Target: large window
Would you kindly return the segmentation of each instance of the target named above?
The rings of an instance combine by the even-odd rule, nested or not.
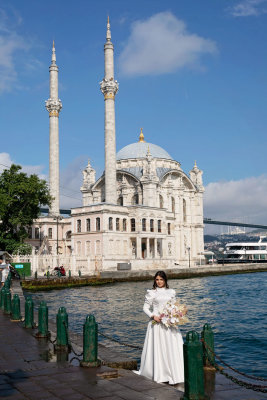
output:
[[[35,239],[39,239],[40,237],[40,231],[38,227],[36,227],[35,230]]]
[[[136,194],[132,197],[132,205],[140,204],[139,203],[139,196],[140,195]]]
[[[91,228],[91,222],[89,217],[87,220],[86,218],[86,228],[87,232],[90,232]]]
[[[52,239],[53,235],[52,233],[52,231],[53,233],[52,228],[48,228],[48,238],[51,239]]]
[[[98,216],[96,219],[96,231],[100,231],[100,219]]]
[[[109,217],[109,230],[113,230],[113,218],[111,217]]]
[[[117,201],[117,204],[123,206],[123,196],[120,196]]]
[[[133,233],[136,229],[135,223],[135,219],[133,217],[131,220],[131,230]]]
[[[154,220],[152,219],[150,219],[150,232],[154,232]]]
[[[171,223],[168,223],[167,225],[168,235],[172,234],[171,233]]]
[[[119,231],[120,229],[120,219],[118,218],[116,218],[116,231]]]
[[[161,220],[158,220],[158,232],[161,233]]]
[[[81,221],[79,218],[77,221],[77,231],[78,233],[81,232]]]
[[[171,197],[171,202],[172,212],[175,213],[175,201],[174,197]]]
[[[142,220],[142,231],[146,231],[146,220],[144,217]]]
[[[164,207],[163,200],[163,199],[162,195],[159,195],[159,207],[162,208]]]
[[[123,222],[123,231],[127,231],[127,221],[124,217]]]
[[[186,207],[186,201],[187,200],[183,199],[183,222],[186,222],[187,218],[186,213],[187,212]]]

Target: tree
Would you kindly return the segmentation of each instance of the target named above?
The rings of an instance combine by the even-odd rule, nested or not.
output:
[[[0,177],[0,249],[5,250],[11,253],[16,252],[21,245],[28,236],[28,228],[33,224],[33,220],[37,218],[40,214],[40,206],[51,205],[52,198],[49,192],[48,186],[46,181],[41,179],[35,174],[28,176],[26,173],[20,172],[21,166],[12,164],[10,168],[3,171]]]

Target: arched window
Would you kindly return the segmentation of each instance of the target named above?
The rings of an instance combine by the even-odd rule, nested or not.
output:
[[[152,219],[150,219],[150,232],[154,232],[154,220]]]
[[[100,231],[100,219],[98,216],[96,219],[96,231]]]
[[[89,217],[87,220],[86,218],[86,228],[87,232],[90,232],[91,228],[90,219]]]
[[[183,222],[186,222],[187,218],[186,213],[187,209],[186,211],[186,201],[187,200],[183,199]]]
[[[171,204],[172,212],[175,213],[175,201],[174,197],[171,197]]]
[[[127,231],[127,221],[124,217],[123,222],[123,231]]]
[[[162,208],[163,208],[164,204],[163,202],[163,198],[162,195],[159,195],[159,207]]]
[[[52,239],[53,235],[52,232],[53,232],[52,228],[48,228],[48,238],[51,239]]]
[[[71,236],[72,232],[71,231],[67,231],[66,234],[66,239],[71,239]]]
[[[79,218],[77,221],[77,232],[81,232],[81,221]]]
[[[171,223],[168,223],[167,226],[168,235],[172,234],[171,233]]]
[[[38,227],[36,227],[35,230],[35,239],[39,239],[40,237],[40,231]]]
[[[123,196],[119,196],[118,201],[117,199],[117,204],[121,206],[123,206]]]
[[[139,203],[139,196],[140,195],[136,194],[132,197],[132,205],[140,204]]]
[[[146,231],[146,220],[144,217],[142,220],[142,231]]]
[[[120,219],[118,218],[116,218],[116,231],[119,231],[120,229]]]
[[[161,220],[158,220],[158,232],[161,233]]]
[[[111,217],[109,217],[109,230],[113,230],[113,218]]]
[[[131,231],[134,232],[135,230],[135,220],[133,217],[131,220]]]

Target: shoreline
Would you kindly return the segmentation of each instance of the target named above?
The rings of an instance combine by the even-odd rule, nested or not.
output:
[[[21,281],[22,288],[31,291],[42,291],[60,289],[88,286],[95,286],[123,282],[133,282],[151,280],[157,271],[155,270],[148,270],[144,271],[102,271],[97,275],[93,275],[81,277],[67,277],[33,278],[29,278]],[[238,274],[261,272],[267,272],[267,264],[228,264],[226,265],[221,265],[186,268],[181,268],[167,269],[166,272],[168,276],[168,279],[187,279],[199,277],[214,276]]]

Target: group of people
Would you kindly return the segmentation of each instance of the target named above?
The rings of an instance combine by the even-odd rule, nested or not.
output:
[[[184,382],[183,338],[178,327],[166,327],[162,322],[161,311],[167,303],[175,299],[176,294],[174,290],[169,288],[166,275],[164,271],[158,271],[155,275],[152,289],[147,291],[143,310],[150,319],[147,329],[141,360],[140,370],[135,372],[159,383],[165,382],[173,385]]]
[[[10,265],[11,264],[8,264],[4,263],[3,257],[0,257],[0,273],[1,287],[4,286],[5,281],[9,273]]]

